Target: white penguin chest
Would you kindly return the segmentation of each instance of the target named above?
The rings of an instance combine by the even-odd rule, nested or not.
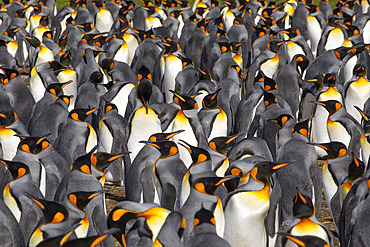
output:
[[[220,108],[220,112],[217,115],[212,125],[212,129],[210,135],[208,139],[209,141],[216,137],[225,136],[227,136],[227,117],[224,111]]]
[[[292,235],[299,236],[312,235],[320,238],[329,243],[328,235],[322,227],[316,223],[308,219],[302,219],[297,225],[292,228],[291,233]],[[293,241],[288,240],[285,246],[288,247],[293,247],[297,245],[291,242]]]
[[[66,95],[73,95],[73,98],[70,99],[70,103],[68,109],[69,110],[75,109],[74,108],[75,103],[77,96],[77,76],[76,72],[72,69],[68,68],[61,72],[57,75],[57,79],[62,83],[69,81],[71,81],[70,83],[63,88],[63,93]]]
[[[11,195],[10,190],[10,182],[9,185],[8,183],[4,189],[3,194],[3,199],[5,203],[10,210],[13,214],[18,222],[20,222],[21,216],[21,212],[14,197]]]
[[[329,204],[332,197],[333,197],[336,192],[338,188],[328,168],[328,166],[329,165],[325,164],[322,171],[322,178],[323,186],[325,197]]]
[[[331,141],[337,141],[341,142],[346,145],[347,149],[348,148],[351,138],[351,137],[343,125],[338,122],[332,122],[328,117],[327,126],[328,132],[330,140]]]
[[[344,35],[342,31],[339,27],[336,27],[332,30],[331,30],[327,38],[327,41],[325,45],[325,49],[328,50],[335,49],[342,46],[342,45],[344,41]]]
[[[287,54],[288,52],[289,61],[291,61],[295,55],[300,54],[305,55],[305,54],[301,46],[297,45],[296,43],[292,41],[288,41],[287,44]]]
[[[103,147],[106,152],[111,152],[112,148],[113,141],[113,137],[108,128],[102,119],[99,123],[99,134],[102,147]]]
[[[261,65],[261,69],[267,77],[272,78],[276,71],[278,70],[279,66],[279,57],[277,53],[275,56],[276,57],[271,58]]]
[[[124,117],[126,110],[128,102],[129,95],[131,92],[135,87],[135,85],[131,83],[128,83],[120,89],[120,90],[110,103],[116,104],[119,114]]]
[[[17,151],[17,148],[20,141],[19,137],[15,136],[16,133],[11,129],[5,128],[4,126],[0,126],[0,142],[2,150],[2,159],[7,160],[12,160],[15,155]]]
[[[36,70],[36,66],[33,68],[32,69],[30,75],[29,84],[31,93],[33,96],[36,103],[43,97],[45,91],[45,87],[41,79]]]
[[[95,28],[101,33],[105,32],[109,32],[113,24],[113,18],[110,12],[107,10],[101,7],[96,15],[95,24]]]

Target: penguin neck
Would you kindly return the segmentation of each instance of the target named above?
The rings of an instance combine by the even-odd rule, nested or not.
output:
[[[258,181],[252,176],[250,176],[248,182],[243,186],[243,190],[247,190],[258,191],[264,190],[268,185],[269,187],[269,183],[266,184],[260,181]]]

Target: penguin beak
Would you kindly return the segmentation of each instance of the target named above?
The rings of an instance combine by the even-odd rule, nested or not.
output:
[[[279,164],[272,167],[273,170],[277,170],[282,168],[288,165],[288,163],[283,163],[285,164]]]
[[[217,182],[215,185],[218,186],[223,183],[224,183],[233,179],[240,178],[240,176],[238,175],[229,175],[231,176],[227,176]]]
[[[186,130],[181,130],[183,129],[179,130],[173,133],[168,135],[166,138],[168,140],[174,136],[180,133],[185,131]]]
[[[6,166],[8,168],[9,168],[8,164],[4,161],[0,160],[0,162]]]
[[[93,109],[89,111],[85,114],[88,115],[89,115],[94,112],[98,110],[97,109]]]
[[[144,143],[148,145],[152,146],[159,150],[160,150],[160,146],[159,146],[156,144],[151,142],[145,141],[141,141],[138,143]]]
[[[326,104],[321,102],[316,101],[312,102],[318,105],[322,105],[320,106],[326,107]]]
[[[112,162],[119,158],[123,157],[125,154],[122,154],[114,156],[107,160],[110,162]]]

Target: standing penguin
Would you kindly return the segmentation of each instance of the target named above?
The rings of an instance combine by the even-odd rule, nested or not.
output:
[[[361,65],[357,64],[353,70],[353,74],[354,78],[346,83],[344,86],[344,101],[347,112],[351,115],[360,123],[361,121],[361,116],[359,112],[353,107],[356,106],[363,111],[364,104],[370,96],[370,83],[367,78],[367,70],[365,65]]]
[[[218,236],[216,232],[216,222],[213,214],[211,210],[208,210],[203,207],[197,211],[194,217],[194,235],[190,240],[187,246],[200,247],[204,246],[209,244],[215,247],[231,247],[229,243],[224,239]]]
[[[80,156],[87,153],[91,151],[94,146],[97,145],[97,137],[96,132],[89,122],[87,122],[86,119],[89,115],[96,111],[96,109],[86,109],[76,108],[69,113],[68,119],[66,124],[60,132],[57,139],[55,140],[54,147],[66,160],[69,163],[71,163]]]
[[[273,188],[270,181],[270,178],[274,172],[289,164],[279,164],[266,161],[257,163],[252,170],[248,183],[241,186],[235,191],[229,193],[225,208],[225,229],[224,238],[229,242],[231,246],[238,246],[239,243],[245,243],[245,246],[267,246],[270,237],[274,237],[275,233],[275,213],[279,197],[278,187]],[[246,229],[250,233],[246,236],[245,234]]]
[[[315,209],[314,205],[313,205],[310,197],[306,195],[301,193],[297,188],[296,196],[292,199],[294,203],[293,206],[293,214],[295,218],[299,219],[299,222],[294,223],[287,228],[286,232],[295,236],[305,236],[309,235],[318,237],[325,241],[325,242],[331,246],[333,246],[333,238],[331,234],[325,227],[318,223],[316,217],[314,217]],[[280,246],[284,246],[288,247],[295,246],[295,241],[293,241],[289,239],[282,240]]]
[[[185,174],[187,170],[183,162],[179,158],[177,145],[173,142],[167,140],[159,142],[145,142],[147,145],[151,145],[157,149],[161,152],[161,156],[156,160],[152,167],[153,175],[155,186],[156,194],[154,200],[155,204],[157,202],[156,198],[158,198],[158,203],[163,207],[168,209],[172,211],[180,209],[180,191],[181,185],[180,183]]]
[[[149,101],[152,94],[152,82],[145,78],[138,81],[138,85],[136,87],[136,96],[142,104],[142,106],[135,110],[131,115],[129,123],[129,132],[127,144],[128,151],[130,152],[130,158],[132,162],[141,149],[145,145],[138,143],[143,140],[147,140],[152,134],[156,133],[161,132],[161,124],[157,114],[149,105]]]

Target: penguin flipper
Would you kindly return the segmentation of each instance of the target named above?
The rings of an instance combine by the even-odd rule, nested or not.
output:
[[[248,131],[247,137],[249,138],[254,137],[254,136],[256,132],[259,127],[259,123],[260,121],[261,115],[255,115],[254,119],[253,120],[250,125],[250,127]]]
[[[269,209],[268,214],[265,220],[265,225],[266,231],[269,237],[274,237],[276,233],[277,229],[275,229],[275,225],[276,219],[280,215],[276,215],[277,211],[277,207],[281,197],[281,188],[275,174],[272,177],[273,180],[271,193],[270,196],[270,205]]]

